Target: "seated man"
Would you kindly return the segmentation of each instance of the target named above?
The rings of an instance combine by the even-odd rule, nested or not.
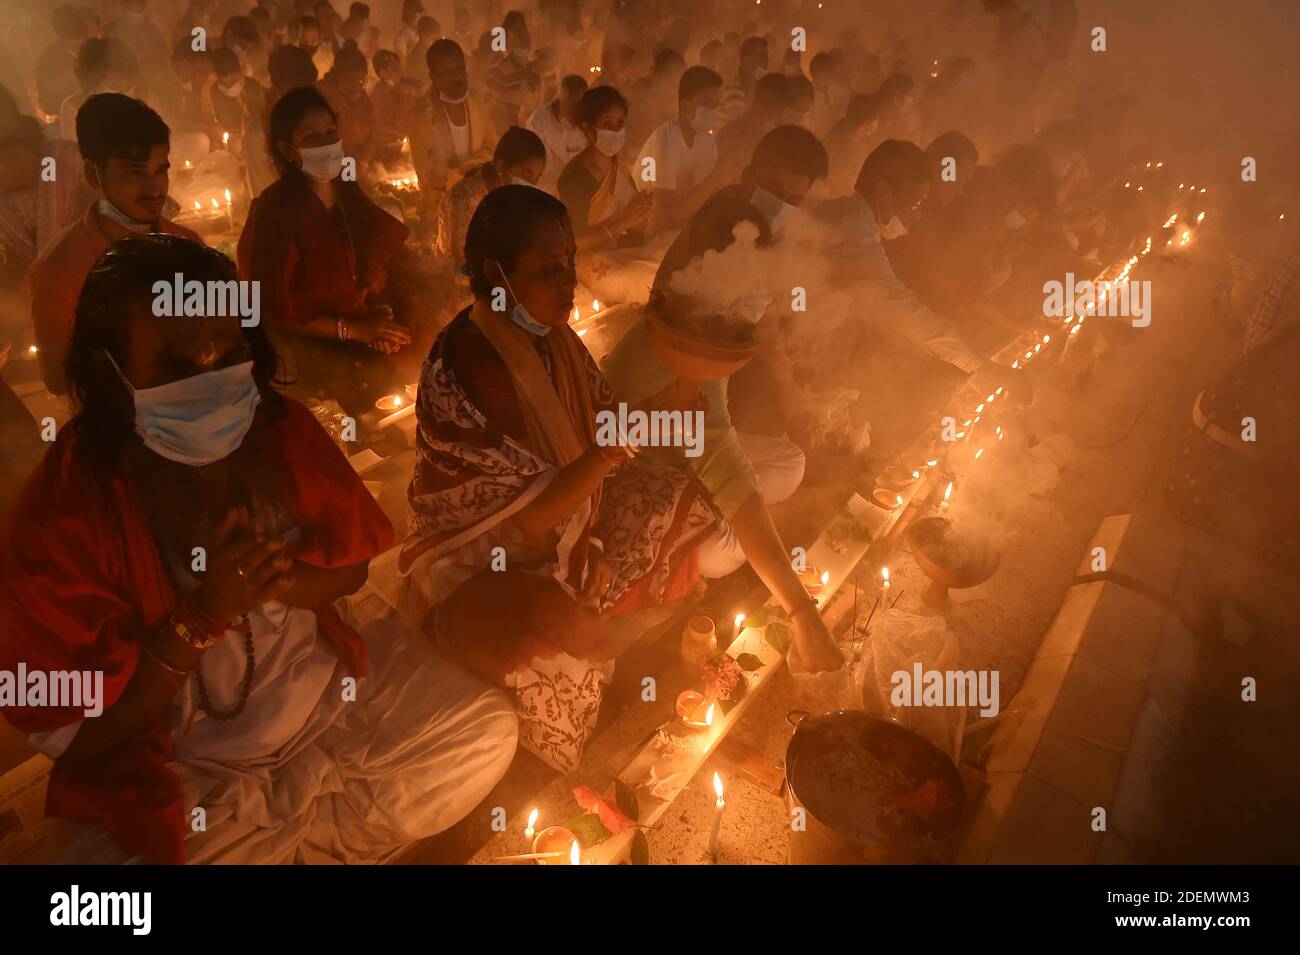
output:
[[[77,138],[86,181],[98,197],[80,220],[67,227],[34,262],[29,278],[34,328],[44,382],[54,394],[64,394],[64,363],[72,333],[73,316],[82,285],[93,264],[111,243],[130,234],[162,232],[185,236],[198,242],[198,235],[163,218],[162,212],[168,197],[170,130],[158,115],[144,103],[118,93],[102,93],[89,98],[77,114]]]
[[[505,33],[506,55],[493,64],[484,79],[494,122],[499,130],[518,124],[523,116],[528,114],[537,102],[542,81],[531,64],[533,50],[531,37],[522,11],[512,10],[504,18],[503,27]]]
[[[444,39],[436,42],[429,48],[426,60],[430,84],[430,103],[415,114],[410,135],[411,156],[422,189],[422,198],[432,209],[465,173],[490,159],[499,135],[488,109],[478,94],[471,92],[465,58],[461,48],[453,41]]]
[[[728,379],[698,382],[707,404],[701,453],[691,458],[680,448],[647,448],[642,456],[689,471],[707,488],[712,503],[724,519],[699,548],[700,575],[710,579],[727,575],[748,562],[791,617],[794,635],[788,662],[795,671],[836,670],[844,659],[791,565],[789,554],[773,523],[766,504],[787,499],[797,488],[803,476],[803,454],[787,440],[751,439],[735,430],[728,409]],[[697,383],[683,380],[651,343],[650,320],[655,317],[671,325],[691,311],[677,304],[683,298],[672,290],[673,276],[670,271],[660,279],[651,303],[603,361],[602,368],[618,399],[632,407],[663,391]],[[764,215],[746,200],[724,191],[707,202],[683,233],[689,255],[683,265],[743,242],[765,244],[772,238]],[[735,289],[737,299],[744,299],[747,289]]]
[[[318,83],[318,88],[329,102],[336,115],[345,155],[354,158],[358,165],[369,162],[371,156],[374,121],[373,105],[366,88],[369,66],[367,59],[355,46],[345,46],[336,54],[331,71]]]
[[[121,240],[96,263],[78,305],[68,372],[77,410],[24,488],[0,547],[0,667],[10,671],[95,671],[102,692],[51,706],[8,703],[3,714],[53,761],[46,813],[83,823],[63,857],[74,862],[373,862],[457,822],[498,782],[514,756],[515,718],[503,696],[412,643],[392,619],[359,620],[337,601],[362,587],[370,559],[392,544],[392,528],[357,475],[311,413],[275,390],[276,355],[262,327],[241,327],[239,317],[158,317],[152,307],[156,281],[234,282],[235,268],[223,255],[179,237],[148,234]]]
[[[722,77],[705,67],[695,66],[684,71],[679,82],[677,94],[678,114],[651,134],[641,151],[633,173],[652,190],[655,198],[655,214],[650,225],[653,231],[681,229],[716,186],[712,176],[718,160],[718,147],[714,136],[722,87]],[[653,167],[653,179],[647,180],[649,166]]]
[[[577,125],[577,107],[588,88],[588,82],[581,76],[571,74],[563,77],[560,83],[559,95],[552,101],[537,108],[528,118],[526,126],[539,136],[546,147],[547,163],[538,187],[557,195],[559,176],[569,161],[586,148],[586,138]]]
[[[720,130],[717,135],[720,164],[724,166],[730,178],[751,156],[759,141],[767,132],[785,121],[788,107],[787,78],[778,73],[770,73],[764,75],[757,83],[750,108]]]

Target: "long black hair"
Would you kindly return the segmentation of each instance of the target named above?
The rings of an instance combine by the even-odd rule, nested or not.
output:
[[[129,236],[113,244],[101,255],[89,273],[78,300],[72,337],[65,365],[66,380],[77,414],[79,440],[92,460],[108,469],[116,466],[127,443],[139,440],[134,431],[134,402],[107,355],[122,369],[126,366],[133,309],[148,308],[154,298],[153,285],[159,281],[171,283],[178,272],[188,280],[228,282],[238,278],[234,264],[220,252],[179,236],[161,233]],[[254,378],[264,401],[275,414],[283,411],[283,402],[278,390],[285,382],[276,375],[280,361],[261,322],[241,329],[252,350]]]

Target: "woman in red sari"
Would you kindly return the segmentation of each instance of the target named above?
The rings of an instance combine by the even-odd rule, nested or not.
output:
[[[74,843],[70,861],[120,860],[135,855],[153,861],[364,861],[456,822],[496,783],[514,754],[513,717],[504,698],[479,684],[460,693],[419,657],[398,630],[355,619],[338,600],[362,587],[370,559],[390,545],[393,530],[353,470],[312,415],[274,388],[275,355],[261,327],[241,328],[238,318],[153,315],[155,281],[231,282],[235,270],[223,255],[173,235],[125,238],[106,252],[89,275],[79,303],[67,371],[77,409],[22,492],[0,547],[0,671],[79,671],[103,674],[99,713],[77,705],[6,705],[3,714],[53,761],[46,814],[92,823]],[[191,826],[195,806],[207,814],[203,832]]]
[[[269,149],[281,177],[254,199],[237,248],[241,278],[261,282],[263,310],[278,347],[289,355],[293,372],[305,393],[335,397],[349,413],[360,414],[397,384],[391,357],[411,342],[410,330],[395,315],[391,274],[401,263],[408,229],[369,199],[348,172],[337,117],[325,98],[312,87],[291,90],[274,105],[269,120]]]

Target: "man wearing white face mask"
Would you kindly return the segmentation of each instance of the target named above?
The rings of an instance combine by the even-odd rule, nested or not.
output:
[[[860,171],[853,195],[825,202],[816,212],[820,219],[835,229],[832,253],[845,271],[845,281],[862,290],[861,313],[870,315],[884,329],[902,336],[931,355],[971,374],[988,363],[971,350],[946,320],[935,314],[896,276],[882,242],[906,236],[908,225],[916,221],[929,190],[930,170],[923,151],[913,143],[887,139],[868,156]]]
[[[716,187],[712,174],[718,162],[718,147],[714,136],[722,87],[722,77],[706,67],[694,66],[684,72],[678,84],[678,116],[653,132],[642,149],[633,173],[644,179],[653,168],[653,179],[645,182],[646,187],[652,189],[656,199],[656,214],[652,223],[652,231],[681,228]]]
[[[480,96],[470,90],[468,71],[463,51],[453,40],[440,39],[430,47],[426,59],[431,87],[429,105],[416,113],[409,137],[412,158],[422,189],[422,198],[435,204],[469,170],[489,160],[499,137],[489,110]]]
[[[118,94],[98,94],[88,99],[77,114],[77,142],[85,164],[85,179],[99,195],[81,220],[67,227],[36,260],[29,274],[33,319],[42,373],[47,388],[58,395],[64,393],[64,361],[71,336],[76,303],[86,277],[96,260],[111,243],[133,233],[165,232],[200,241],[195,233],[171,222],[163,216],[169,185],[170,130],[158,115],[143,102]]]

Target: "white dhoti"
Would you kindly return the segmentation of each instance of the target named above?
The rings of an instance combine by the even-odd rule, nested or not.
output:
[[[370,673],[352,685],[326,640],[316,637],[314,614],[273,605],[252,616],[258,675],[243,714],[223,723],[200,715],[187,736],[184,727],[192,711],[192,680],[177,697],[174,770],[180,775],[187,797],[186,862],[194,863],[365,863],[386,861],[409,843],[444,831],[468,814],[504,775],[515,754],[517,722],[511,698],[436,654],[423,638],[405,632],[384,603],[364,590],[344,615],[367,643]],[[214,707],[226,710],[234,700],[243,670],[243,637],[231,634],[208,653],[222,652],[203,668]],[[133,861],[98,827],[88,827],[63,853],[60,862],[113,863]]]

